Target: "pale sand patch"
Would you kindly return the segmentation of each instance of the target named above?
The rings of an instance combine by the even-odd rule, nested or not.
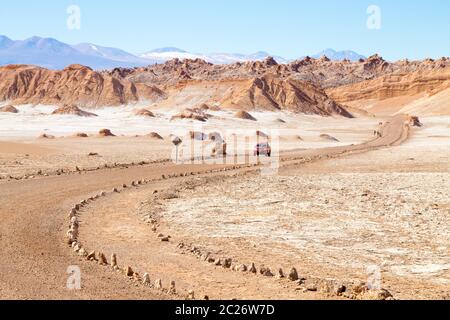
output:
[[[6,142],[0,141],[0,154],[25,154],[37,156],[41,156],[53,154],[57,152],[56,150],[51,148],[42,146],[37,144],[26,143],[12,142]]]

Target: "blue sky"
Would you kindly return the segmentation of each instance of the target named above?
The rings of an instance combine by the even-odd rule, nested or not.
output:
[[[350,49],[366,55],[377,52],[390,60],[405,58],[415,59],[450,55],[450,1],[442,0],[308,0],[280,0],[276,1],[254,0],[129,0],[125,1],[115,0],[43,0],[37,1],[15,0],[3,2],[0,11],[0,33],[15,39],[22,39],[35,35],[54,38],[69,43],[90,42],[106,46],[118,47],[134,53],[141,53],[158,47],[175,46],[189,51],[202,53],[221,52],[250,53],[261,50],[289,58],[315,53],[326,48]],[[68,16],[66,12],[68,5],[79,5],[81,12],[81,30],[69,30],[66,25]],[[368,30],[367,25],[367,9],[369,5],[378,5],[381,10],[381,30]]]

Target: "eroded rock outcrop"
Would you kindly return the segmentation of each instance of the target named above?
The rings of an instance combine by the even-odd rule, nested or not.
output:
[[[71,65],[63,70],[55,71],[28,65],[8,65],[0,68],[0,101],[11,101],[16,104],[74,105],[85,107],[116,106],[143,100],[160,100],[164,95],[162,91],[155,87],[141,84],[137,85],[127,80],[117,78],[107,74],[102,74],[84,66],[78,65]]]
[[[97,115],[93,113],[81,110],[81,109],[74,105],[65,105],[59,108],[58,108],[51,113],[54,115],[73,115],[81,117],[96,117]]]
[[[19,112],[18,109],[11,105],[5,105],[7,106],[0,107],[0,112],[7,113],[17,113]]]

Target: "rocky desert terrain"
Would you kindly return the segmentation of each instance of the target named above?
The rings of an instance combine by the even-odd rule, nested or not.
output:
[[[0,299],[448,299],[450,290],[450,59],[389,62],[377,55],[356,62],[306,58],[280,65],[274,59],[217,66],[201,60],[174,60],[153,66],[99,71],[75,64],[58,71],[27,65],[0,66]],[[81,290],[67,290],[67,267],[78,266],[82,273]],[[255,156],[255,144],[267,142],[272,146],[272,157]]]

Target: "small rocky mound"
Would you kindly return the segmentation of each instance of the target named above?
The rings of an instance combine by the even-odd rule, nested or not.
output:
[[[52,115],[74,115],[82,117],[97,117],[97,115],[96,114],[84,111],[74,105],[63,105],[65,106],[59,108],[52,112]]]
[[[74,134],[74,137],[79,138],[87,138],[88,136],[88,134],[84,133],[78,133]]]
[[[279,137],[280,140],[285,141],[303,141],[303,138],[301,136],[297,135],[283,135]]]
[[[205,122],[207,121],[208,117],[204,112],[197,109],[193,110],[191,109],[187,109],[182,112],[176,115],[171,118],[171,121],[181,119],[189,119],[198,121]]]
[[[139,109],[141,110],[137,110],[133,113],[137,116],[148,117],[155,117],[155,115],[150,111],[146,109]]]
[[[102,137],[115,137],[115,135],[108,129],[103,129],[99,131],[99,135]]]
[[[419,117],[415,116],[411,116],[413,117],[410,117],[410,124],[415,127],[422,127],[423,125],[420,120]]]
[[[330,135],[326,134],[321,134],[320,137],[321,138],[324,140],[336,142],[338,142],[340,141],[336,138]]]
[[[245,120],[256,121],[258,120],[252,116],[252,115],[245,111],[238,111],[234,116],[234,118]]]
[[[43,134],[39,136],[38,139],[55,139],[55,136],[47,134]]]
[[[164,140],[162,136],[155,132],[150,133],[148,136],[148,137],[152,138],[150,139],[160,140]]]
[[[0,112],[9,113],[17,113],[19,112],[15,107],[11,105],[6,105],[8,106],[4,106],[0,108]]]

